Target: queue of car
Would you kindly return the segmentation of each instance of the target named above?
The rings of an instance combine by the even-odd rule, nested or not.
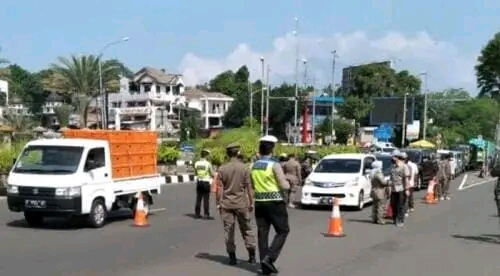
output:
[[[340,154],[334,154],[326,156],[321,159],[306,178],[301,193],[301,207],[306,208],[313,206],[331,205],[333,198],[339,198],[339,205],[353,207],[362,210],[366,204],[373,200],[370,196],[371,186],[370,171],[371,173],[371,164],[376,160],[382,161],[382,172],[388,178],[392,164],[391,151],[379,151],[372,153]],[[435,174],[437,169],[437,163],[440,157],[445,154],[451,155],[453,176],[456,177],[466,170],[466,162],[464,153],[460,151],[424,149],[412,148],[405,148],[400,150],[408,155],[409,160],[417,164],[419,173],[415,185],[416,190],[426,189],[429,182]]]

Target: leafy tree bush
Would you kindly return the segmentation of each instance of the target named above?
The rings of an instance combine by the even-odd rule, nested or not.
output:
[[[157,162],[161,164],[175,164],[178,159],[179,159],[181,154],[178,148],[171,146],[163,144],[158,147],[157,156]]]

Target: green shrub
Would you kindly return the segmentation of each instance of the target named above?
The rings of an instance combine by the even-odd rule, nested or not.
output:
[[[214,165],[220,165],[226,160],[225,147],[232,143],[238,143],[241,147],[240,152],[247,163],[254,156],[258,149],[258,139],[260,138],[258,130],[252,129],[248,127],[242,127],[242,128],[227,130],[221,132],[212,138],[198,140],[196,144],[196,158],[199,159],[199,155],[202,149],[208,149],[211,151],[210,160]],[[278,144],[275,149],[274,154],[278,157],[282,152],[287,154],[294,153],[299,157],[303,157],[306,151],[311,150],[317,151],[319,156],[323,157],[329,154],[342,153],[355,153],[360,151],[354,146],[339,145],[329,146],[295,146]]]
[[[8,174],[12,166],[13,160],[15,157],[16,159],[20,152],[24,147],[26,143],[27,142],[22,141],[14,143],[10,145],[0,145],[0,174]]]
[[[161,144],[158,148],[157,155],[157,157],[158,163],[163,164],[175,164],[178,159],[179,159],[181,154],[179,150],[175,147],[170,146]]]

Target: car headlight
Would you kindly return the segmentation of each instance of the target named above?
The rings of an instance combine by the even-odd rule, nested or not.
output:
[[[311,186],[312,185],[312,181],[308,178],[306,178],[305,181],[304,185],[307,186]]]
[[[10,194],[18,194],[19,192],[19,187],[15,185],[8,185],[7,188],[7,193]]]
[[[358,186],[359,184],[359,177],[355,177],[355,178],[347,182],[346,181],[346,186],[350,186],[350,187],[354,186]]]
[[[56,188],[55,195],[58,196],[70,197],[79,196],[81,195],[81,187],[71,187],[67,188]]]

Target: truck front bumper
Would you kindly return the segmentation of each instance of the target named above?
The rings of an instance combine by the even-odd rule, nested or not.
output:
[[[81,215],[82,201],[81,197],[44,197],[36,196],[14,195],[7,195],[7,201],[9,210],[15,212],[26,212],[24,211],[41,213],[45,216],[50,217],[63,217],[77,215]]]

